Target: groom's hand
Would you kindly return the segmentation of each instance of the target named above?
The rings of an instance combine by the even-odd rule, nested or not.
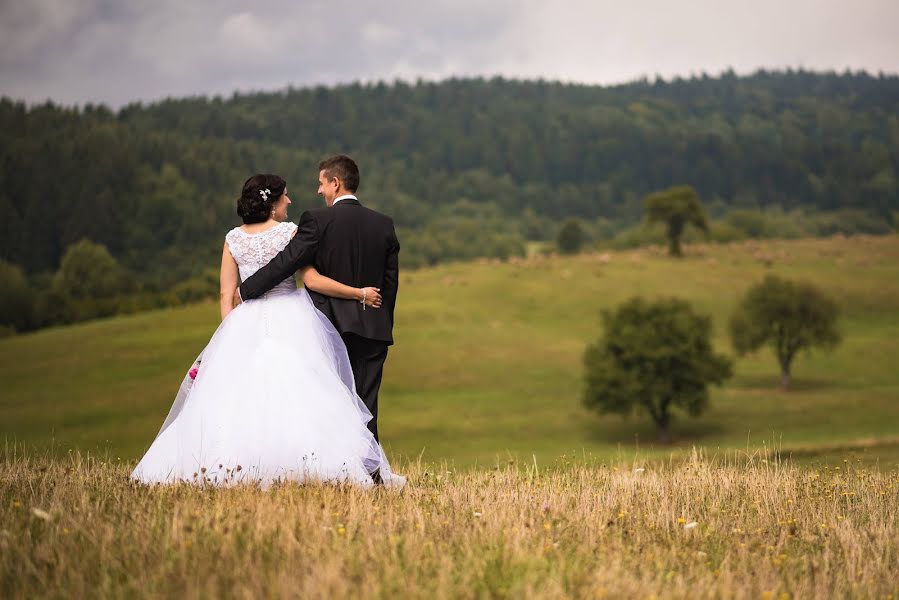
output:
[[[242,303],[242,299],[240,295],[239,288],[239,287],[235,289],[233,296],[232,302],[232,306],[235,307],[241,304]]]

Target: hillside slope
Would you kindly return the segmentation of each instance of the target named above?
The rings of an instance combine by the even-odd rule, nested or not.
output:
[[[654,248],[628,252],[521,261],[454,264],[402,275],[395,346],[388,359],[381,402],[382,437],[394,454],[485,465],[510,454],[542,459],[582,450],[602,456],[653,443],[654,430],[642,415],[628,420],[593,415],[580,407],[581,357],[585,345],[600,333],[599,311],[635,294],[680,296],[714,317],[717,347],[729,352],[725,323],[741,292],[768,272],[814,282],[839,298],[845,342],[834,352],[799,356],[795,368],[795,389],[787,394],[777,390],[777,365],[768,351],[735,362],[735,377],[722,389],[714,389],[710,411],[698,419],[678,418],[673,428],[677,447],[744,448],[774,441],[786,447],[814,449],[861,440],[887,439],[899,433],[899,375],[894,358],[899,354],[899,236],[892,236],[688,247],[686,260],[673,261]],[[216,327],[218,306],[210,303],[38,332],[0,341],[0,437],[43,447],[53,444],[60,454],[75,446],[87,449],[109,448],[114,456],[133,460],[149,445],[168,409],[181,377]]]

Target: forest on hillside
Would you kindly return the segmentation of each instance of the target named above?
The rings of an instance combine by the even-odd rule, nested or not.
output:
[[[292,217],[322,201],[315,195],[318,160],[340,151],[355,156],[363,171],[359,195],[363,203],[390,214],[398,225],[405,268],[475,257],[505,257],[522,254],[527,241],[553,240],[563,221],[577,218],[593,240],[636,240],[646,194],[676,184],[693,185],[711,216],[726,227],[712,230],[724,238],[893,231],[899,203],[899,76],[859,73],[759,72],[751,75],[644,81],[611,87],[500,79],[452,79],[440,82],[362,84],[167,100],[151,104],[132,104],[115,111],[101,105],[69,107],[49,103],[31,106],[7,97],[0,100],[0,208],[3,273],[15,271],[38,295],[52,286],[68,249],[87,239],[120,266],[128,293],[165,291],[206,273],[217,264],[224,232],[239,223],[234,207],[242,182],[253,172],[275,172],[285,177],[294,203]]]

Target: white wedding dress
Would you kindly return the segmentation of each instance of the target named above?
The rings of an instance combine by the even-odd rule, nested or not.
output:
[[[386,486],[402,487],[406,479],[392,472],[382,449],[366,426],[372,416],[355,391],[353,376],[342,339],[328,319],[315,308],[306,290],[297,288],[293,278],[288,278],[259,299],[240,304],[223,321],[200,356],[195,379],[186,374],[173,406],[156,438],[131,475],[137,481],[152,483],[187,481],[208,486],[245,482],[266,486],[276,481],[349,483],[367,487],[373,484],[370,474],[378,470]],[[237,227],[228,233],[226,241],[244,280],[270,261],[290,240],[297,226],[286,222],[258,234],[249,234]]]

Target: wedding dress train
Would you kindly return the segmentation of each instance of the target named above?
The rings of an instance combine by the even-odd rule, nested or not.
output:
[[[249,482],[264,485],[279,481],[350,483],[367,487],[374,483],[370,474],[377,471],[386,486],[402,486],[406,479],[392,472],[382,449],[365,424],[373,417],[355,391],[353,376],[343,340],[328,319],[316,309],[307,292],[288,278],[261,298],[242,303],[227,316],[184,379],[171,410],[155,440],[132,474],[133,479],[147,483],[184,481],[213,485]],[[249,234],[236,227],[225,238],[244,280],[266,263],[289,242],[297,225],[283,222],[261,233]]]

